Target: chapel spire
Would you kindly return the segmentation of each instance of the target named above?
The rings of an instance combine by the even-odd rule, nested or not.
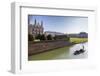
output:
[[[36,25],[37,23],[35,18],[34,24]]]

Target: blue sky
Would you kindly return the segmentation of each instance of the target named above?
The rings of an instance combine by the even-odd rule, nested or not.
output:
[[[64,33],[72,33],[87,32],[88,34],[88,17],[84,17],[72,16],[45,16],[39,15],[41,16],[37,15],[28,15],[29,21],[30,24],[34,24],[34,21],[36,18],[37,22],[41,23],[42,20],[43,22],[44,31],[54,31]]]

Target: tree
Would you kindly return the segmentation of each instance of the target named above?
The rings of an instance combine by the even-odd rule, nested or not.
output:
[[[39,39],[41,38],[41,35],[39,34],[34,38]]]
[[[46,38],[44,34],[42,34],[40,38],[40,40],[46,40]]]
[[[70,41],[70,37],[67,37],[66,40],[69,41]]]
[[[52,36],[50,34],[47,36],[47,40],[52,40]]]
[[[28,35],[28,41],[33,41],[34,39],[33,35],[29,34]]]
[[[42,34],[38,34],[35,38],[35,39],[46,40],[46,38],[44,34],[40,35]]]
[[[56,35],[52,38],[54,38],[54,40],[64,40],[69,41],[70,39],[71,38],[66,35]]]

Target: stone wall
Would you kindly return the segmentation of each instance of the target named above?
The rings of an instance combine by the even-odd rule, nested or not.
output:
[[[28,55],[30,56],[31,55],[40,53],[52,50],[53,49],[60,48],[66,46],[72,45],[73,44],[68,41],[64,40],[54,40],[52,41],[47,41],[33,42],[29,42],[28,45]]]

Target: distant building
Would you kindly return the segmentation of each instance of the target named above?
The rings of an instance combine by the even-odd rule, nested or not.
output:
[[[54,37],[56,35],[64,35],[64,33],[57,32],[49,31],[45,31],[45,35],[52,35]]]
[[[89,35],[85,32],[80,32],[79,35],[80,38],[87,38],[88,36]]]
[[[68,34],[69,37],[76,38],[88,38],[88,33],[84,32],[80,32],[79,34],[74,33],[76,34]]]
[[[36,18],[34,24],[29,24],[28,27],[28,34],[33,34],[31,35],[35,36],[39,34],[43,34],[44,30],[43,26],[43,22],[42,20],[40,25],[40,23],[36,21]]]

